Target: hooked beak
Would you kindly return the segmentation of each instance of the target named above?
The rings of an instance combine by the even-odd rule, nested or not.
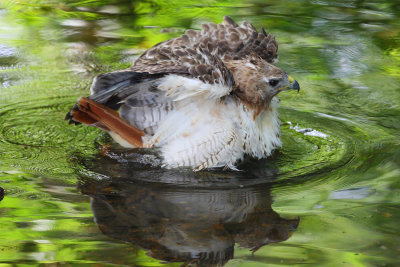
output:
[[[299,84],[293,77],[289,76],[289,81],[290,83],[288,89],[292,89],[297,90],[298,93],[300,90],[300,86]]]
[[[288,89],[290,89],[297,90],[299,93],[300,87],[299,83],[292,77],[290,76],[288,77],[289,79],[289,85],[281,88],[277,90],[279,91],[278,92],[284,91]]]

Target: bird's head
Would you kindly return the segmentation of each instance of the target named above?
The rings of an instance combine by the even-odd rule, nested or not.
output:
[[[272,98],[281,92],[289,89],[293,89],[299,91],[300,87],[297,81],[295,80],[282,70],[260,58],[256,57],[250,57],[245,59],[227,62],[227,66],[231,71],[234,77],[235,83],[235,87],[232,93],[238,97],[245,105],[256,111],[257,115],[264,110],[268,108]]]

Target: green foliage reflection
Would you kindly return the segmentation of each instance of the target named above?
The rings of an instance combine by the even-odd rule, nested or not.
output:
[[[55,263],[154,266],[166,266],[148,256],[143,249],[103,236],[94,223],[88,197],[80,194],[76,188],[80,173],[99,178],[101,173],[87,167],[81,160],[92,161],[99,157],[100,145],[109,141],[97,129],[67,125],[63,120],[65,114],[78,97],[87,94],[93,77],[101,73],[128,67],[141,52],[154,44],[179,35],[186,29],[199,29],[202,22],[220,22],[223,15],[230,15],[238,21],[246,19],[274,34],[279,42],[280,66],[297,79],[304,89],[298,94],[281,94],[281,108],[283,148],[262,165],[247,174],[267,175],[268,171],[277,170],[278,175],[271,192],[274,211],[289,218],[300,216],[301,222],[292,237],[286,241],[263,247],[253,255],[248,249],[236,248],[234,258],[226,266],[258,266],[311,264],[318,266],[368,266],[382,264],[394,265],[400,261],[399,197],[400,153],[399,147],[400,111],[400,50],[399,46],[400,14],[397,1],[257,1],[130,1],[124,0],[84,1],[5,0],[1,2],[0,29],[0,186],[6,190],[5,198],[0,202],[0,264],[26,264]]]

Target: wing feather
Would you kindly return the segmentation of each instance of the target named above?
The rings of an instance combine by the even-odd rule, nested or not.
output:
[[[232,74],[220,57],[211,54],[207,48],[201,47],[180,47],[159,45],[150,49],[138,59],[131,68],[132,71],[139,72],[145,72],[150,74],[169,73],[198,79],[207,84],[220,84],[225,85],[231,88],[234,86],[234,79]]]
[[[234,20],[225,15],[223,22],[217,25],[214,23],[202,24],[202,31],[187,30],[182,36],[160,43],[147,51],[141,56],[137,62],[140,65],[142,61],[144,62],[151,58],[165,48],[172,47],[183,48],[185,49],[190,48],[194,49],[199,48],[205,49],[210,53],[220,58],[224,61],[242,59],[246,57],[250,54],[255,54],[270,63],[272,63],[277,59],[278,45],[275,39],[272,35],[266,33],[264,29],[259,33],[254,26],[246,21],[239,26]]]

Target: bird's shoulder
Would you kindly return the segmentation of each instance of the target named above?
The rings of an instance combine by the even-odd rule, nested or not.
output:
[[[259,33],[255,27],[246,21],[239,25],[229,17],[225,16],[223,22],[219,24],[213,23],[203,24],[201,31],[187,30],[182,36],[162,42],[154,46],[142,54],[135,62],[131,69],[137,72],[146,72],[151,74],[164,73],[190,76],[210,84],[223,84],[233,88],[234,82],[234,77],[225,63],[234,60],[240,60],[246,58],[251,54],[264,60],[271,63],[277,58],[277,52],[278,46],[273,36],[266,33],[264,29]]]
[[[220,58],[224,61],[241,59],[245,58],[250,54],[256,54],[257,56],[270,63],[274,62],[277,57],[278,45],[274,37],[263,29],[259,33],[253,25],[246,21],[239,25],[229,16],[225,16],[221,24],[210,23],[202,24],[202,30],[197,31],[192,29],[186,30],[185,34],[179,37],[164,41],[152,47],[143,54],[134,65],[139,65],[146,61],[156,57],[160,58],[165,53],[169,53],[164,49],[175,49],[179,50],[178,54],[186,55],[184,51],[187,49],[192,49],[196,50],[198,48]]]

